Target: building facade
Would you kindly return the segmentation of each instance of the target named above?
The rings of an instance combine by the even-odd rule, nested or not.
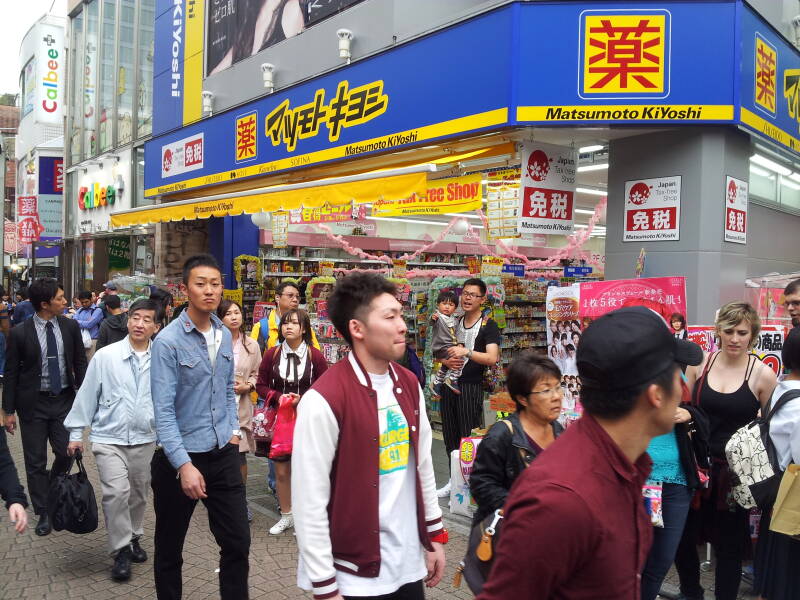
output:
[[[332,201],[297,198],[296,189],[324,188],[326,178],[363,175],[377,169],[433,169],[428,179],[480,172],[487,179],[494,170],[520,165],[525,144],[535,141],[579,150],[573,221],[576,229],[587,227],[599,195],[608,195],[604,224],[584,249],[604,256],[606,278],[630,278],[643,249],[647,257],[646,275],[686,275],[690,320],[708,321],[722,302],[742,296],[746,279],[772,271],[800,270],[793,232],[800,226],[800,133],[798,114],[800,54],[793,45],[791,3],[701,2],[648,2],[644,7],[605,2],[551,2],[380,0],[278,3],[280,14],[268,14],[270,3],[158,1],[156,5],[153,78],[153,138],[145,144],[144,199],[157,207],[113,210],[112,224],[125,228],[161,223],[206,224],[209,249],[219,256],[232,288],[235,255],[260,255],[267,267],[274,242],[269,231],[257,232],[246,213],[315,207]],[[403,250],[425,242],[426,231],[448,223],[439,216],[424,220],[367,217],[357,224],[377,226],[376,240],[357,239],[362,249]],[[304,249],[329,246],[330,232],[298,222],[289,226],[289,246],[296,247],[296,259],[309,255]],[[513,241],[524,255],[545,258],[572,242],[565,234],[521,237]],[[646,197],[631,192],[644,186],[656,198],[671,185],[670,210],[640,206]],[[467,239],[445,237],[461,255],[476,251]]]

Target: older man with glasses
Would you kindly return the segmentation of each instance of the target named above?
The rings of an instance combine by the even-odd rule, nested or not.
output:
[[[258,341],[262,354],[267,349],[278,345],[279,331],[279,325],[282,315],[289,310],[298,308],[300,301],[300,292],[295,281],[283,281],[278,285],[275,295],[275,301],[276,307],[270,311],[268,315],[258,321],[254,326],[249,336]],[[320,346],[314,331],[312,329],[312,345],[319,350]]]
[[[463,317],[457,321],[457,337],[464,340],[464,346],[451,347],[449,351],[450,357],[441,361],[447,368],[455,370],[462,369],[458,382],[459,395],[449,388],[444,388],[440,405],[445,448],[449,459],[450,453],[459,447],[461,438],[469,435],[472,429],[480,425],[484,394],[483,381],[487,367],[494,365],[499,361],[501,340],[501,333],[495,321],[491,319],[484,320],[482,310],[487,293],[487,286],[480,278],[471,278],[464,281],[461,297],[461,306],[464,312]],[[437,491],[440,498],[450,495],[450,481]]]

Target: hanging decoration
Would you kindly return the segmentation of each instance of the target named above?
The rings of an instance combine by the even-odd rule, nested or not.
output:
[[[237,283],[240,287],[243,280],[251,280],[257,282],[262,282],[262,273],[263,267],[262,262],[258,257],[250,255],[239,255],[233,260],[234,273]]]

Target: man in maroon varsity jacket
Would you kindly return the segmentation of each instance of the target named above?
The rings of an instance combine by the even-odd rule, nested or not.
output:
[[[327,304],[332,323],[353,348],[350,355],[330,368],[301,399],[294,437],[292,483],[296,534],[299,548],[298,586],[314,592],[315,599],[380,597],[384,600],[415,600],[424,598],[423,579],[429,588],[439,583],[446,563],[442,544],[448,540],[437,501],[431,453],[431,430],[420,385],[413,373],[394,362],[404,354],[406,327],[394,284],[380,276],[358,272],[339,280]]]

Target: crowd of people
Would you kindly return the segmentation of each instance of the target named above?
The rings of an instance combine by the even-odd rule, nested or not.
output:
[[[394,283],[378,275],[358,271],[339,280],[328,298],[329,317],[351,352],[331,367],[325,361],[295,283],[283,282],[275,292],[275,307],[246,336],[244,307],[222,297],[222,272],[212,255],[196,255],[185,261],[182,286],[188,301],[168,319],[165,308],[173,299],[159,289],[124,310],[112,281],[101,298],[82,291],[68,308],[63,288],[53,279],[36,279],[9,313],[0,311],[0,329],[6,337],[3,395],[4,429],[0,429],[0,491],[18,533],[27,529],[27,499],[8,450],[6,435],[20,433],[36,535],[49,535],[48,475],[68,469],[73,456],[83,454],[86,429],[98,472],[113,580],[129,580],[135,564],[149,560],[142,522],[151,490],[156,523],[152,554],[155,588],[159,599],[181,598],[184,540],[198,500],[206,506],[211,532],[220,548],[219,585],[222,599],[248,598],[251,513],[246,501],[247,454],[266,455],[281,514],[270,535],[295,530],[299,554],[296,582],[316,598],[420,599],[443,578],[447,538],[438,498],[449,494],[450,482],[437,490],[432,457],[433,435],[419,374],[397,364],[408,361],[407,328]],[[517,411],[491,426],[477,451],[469,488],[477,505],[473,523],[477,528],[502,511],[504,523],[480,598],[622,598],[654,600],[672,563],[677,567],[683,599],[702,598],[697,545],[708,540],[715,550],[715,598],[736,599],[743,565],[751,550],[747,511],[732,501],[732,479],[724,448],[737,430],[770,409],[787,390],[800,389],[800,279],[785,288],[786,304],[794,326],[782,349],[786,375],[779,377],[751,353],[761,327],[757,312],[748,304],[734,301],[719,309],[716,324],[720,350],[709,355],[685,338],[685,317],[643,306],[626,306],[581,326],[576,320],[552,323],[553,343],[545,354],[519,353],[508,367],[506,385]],[[448,457],[482,420],[484,374],[499,361],[501,330],[484,310],[488,287],[480,278],[465,280],[460,294],[439,293],[431,343],[442,366],[430,384],[440,401],[444,443]],[[800,542],[768,529],[770,509],[766,509],[755,555],[755,589],[766,600],[800,598]],[[800,400],[786,405],[769,429],[782,468],[800,461]],[[271,445],[253,434],[254,410],[276,409],[276,436]],[[662,524],[655,528],[642,496],[643,486],[657,483],[661,490]],[[585,415],[565,430],[559,422],[566,394],[580,395]],[[48,443],[56,457],[48,470]]]

